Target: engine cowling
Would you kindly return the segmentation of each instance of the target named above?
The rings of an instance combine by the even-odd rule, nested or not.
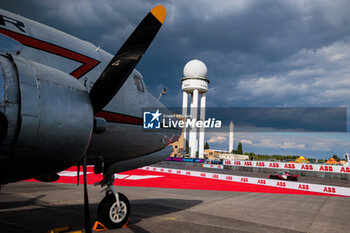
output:
[[[7,123],[6,136],[0,146],[0,157],[2,166],[1,183],[5,183],[52,174],[65,169],[75,164],[85,152],[90,140],[93,128],[93,112],[88,94],[85,88],[78,80],[66,73],[44,65],[18,57],[0,56],[0,64],[2,68],[0,75],[0,84],[0,91],[4,96],[0,103],[0,111]]]

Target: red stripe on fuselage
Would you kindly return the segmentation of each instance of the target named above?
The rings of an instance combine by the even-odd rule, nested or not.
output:
[[[0,33],[4,34],[16,40],[24,45],[50,53],[83,63],[80,67],[70,73],[74,77],[78,79],[95,67],[101,62],[94,59],[78,53],[56,45],[37,39],[18,33],[10,31],[6,29],[0,28]],[[136,117],[123,114],[104,111],[95,114],[95,116],[103,118],[109,122],[130,124],[139,125],[143,125],[143,119]]]
[[[143,119],[141,118],[136,117],[122,114],[118,113],[109,112],[105,111],[102,111],[95,114],[95,117],[99,117],[103,118],[107,121],[109,122],[120,123],[130,124],[139,125],[143,125]]]
[[[69,74],[78,79],[98,65],[100,61],[94,59],[81,54],[59,46],[54,44],[31,37],[2,28],[0,28],[0,33],[4,34],[16,40],[24,45],[50,53],[76,61],[83,64],[75,70]]]

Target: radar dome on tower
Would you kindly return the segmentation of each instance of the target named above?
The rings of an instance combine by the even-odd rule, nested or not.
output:
[[[198,115],[198,110],[200,110],[200,118],[203,122],[205,119],[206,93],[208,90],[209,79],[206,77],[207,73],[207,68],[205,64],[199,60],[195,59],[188,62],[185,66],[183,70],[184,77],[181,80],[183,95],[183,108],[182,114],[186,122],[187,118],[192,120],[197,121]],[[197,134],[197,127],[195,126],[193,127],[189,127],[189,151],[184,150],[184,157],[188,152],[191,158],[196,158],[196,154],[198,150],[198,157],[202,159],[204,156],[204,127],[200,127],[199,132],[199,140]],[[188,99],[190,95],[190,110],[191,112],[189,118],[187,115],[188,103]],[[185,125],[184,130],[184,145],[186,144],[187,134],[187,130]],[[198,102],[199,96],[200,94],[200,107]]]
[[[185,66],[183,70],[183,73],[185,77],[191,76],[195,76],[206,77],[207,73],[207,68],[205,64],[201,61],[196,59],[189,61]]]

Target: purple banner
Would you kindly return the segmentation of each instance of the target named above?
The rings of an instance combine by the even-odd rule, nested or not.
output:
[[[204,163],[205,160],[204,159],[200,159],[186,158],[170,157],[166,159],[166,161],[170,161],[183,162],[187,162],[200,163]]]

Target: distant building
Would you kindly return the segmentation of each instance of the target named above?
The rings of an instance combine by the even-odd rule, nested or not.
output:
[[[175,142],[171,144],[173,147],[173,151],[170,156],[171,157],[183,157],[184,149],[185,148],[184,141],[184,129],[183,127],[182,133],[178,141]],[[176,114],[176,117],[181,120],[185,119],[184,118],[182,115]]]
[[[184,138],[184,133],[182,133],[178,141],[175,142],[171,144],[173,147],[173,151],[170,156],[171,157],[183,157],[184,143],[183,136]]]
[[[348,162],[345,160],[340,160],[339,163],[340,165],[344,165]]]
[[[220,159],[233,160],[249,160],[249,155],[233,154],[221,154],[219,155]]]
[[[225,160],[223,159],[230,160],[249,160],[249,155],[242,155],[229,153],[228,151],[211,149],[206,149],[208,150],[204,150],[204,157],[208,159],[209,160]]]
[[[208,159],[215,160],[215,159],[219,160],[219,154],[220,154],[224,151],[219,150],[207,149],[205,150],[204,151],[204,157]]]

